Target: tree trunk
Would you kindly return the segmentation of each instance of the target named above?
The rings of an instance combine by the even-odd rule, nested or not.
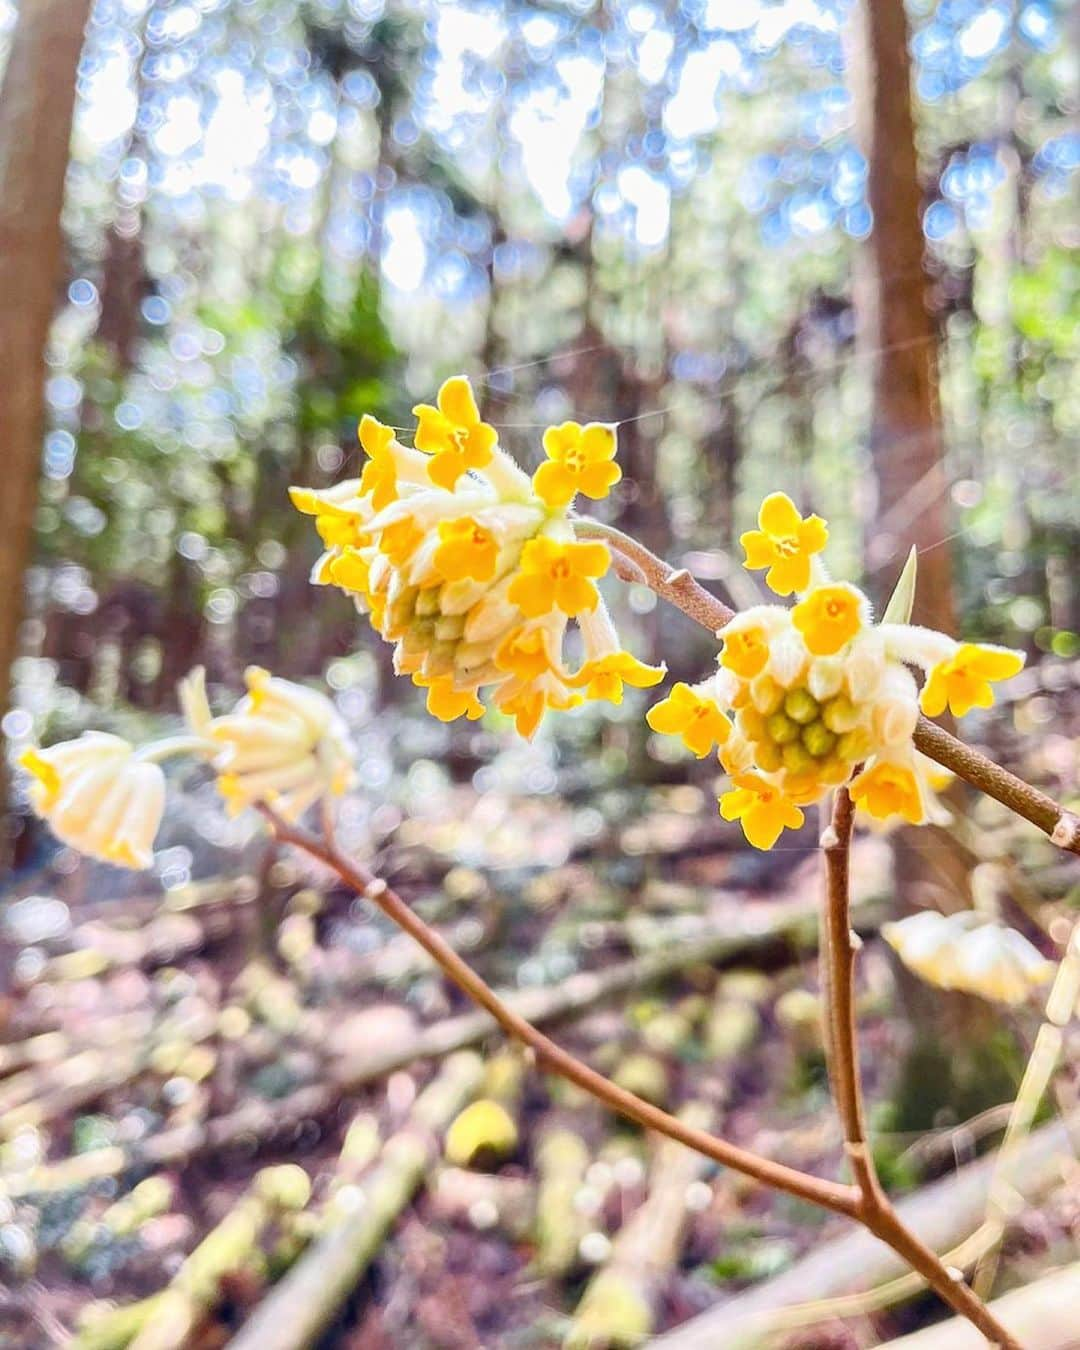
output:
[[[91,0],[22,0],[0,95],[0,330],[0,445],[4,458],[4,483],[0,498],[0,718],[7,710],[23,606],[23,577],[30,550],[37,489],[44,410],[44,349],[61,279],[62,245],[60,219],[75,97],[75,74]],[[0,804],[6,808],[7,797],[2,738],[0,733]],[[0,858],[6,853],[5,841],[0,840]]]
[[[876,510],[869,522],[868,555],[875,600],[883,602],[911,543],[920,549],[920,580],[915,620],[951,633],[954,625],[951,554],[945,541],[950,533],[947,484],[938,401],[936,335],[929,299],[910,87],[911,70],[904,0],[859,0],[853,28],[852,66],[857,128],[868,163],[868,199],[873,215],[873,231],[862,253],[855,292],[859,350],[871,376],[873,404],[870,438],[877,493]]]
[[[878,501],[867,522],[867,557],[873,600],[882,607],[912,543],[919,551],[919,575],[913,620],[950,634],[955,632],[948,484],[938,397],[937,340],[926,271],[911,89],[911,67],[904,0],[858,0],[853,28],[852,72],[856,123],[868,164],[868,198],[873,214],[873,230],[860,260],[854,295],[858,349],[870,375],[872,395],[870,441]],[[945,1001],[913,977],[902,974],[901,986],[914,1041],[899,1076],[895,1112],[906,1128],[928,1127],[943,1108],[976,1113],[1012,1088],[1012,1054],[1008,1038],[998,1034],[984,1003],[967,997]],[[959,839],[923,827],[902,829],[895,835],[899,909],[906,913],[929,901],[948,912],[970,904],[969,875],[973,859]],[[1000,1070],[992,1083],[984,1071],[988,1060]],[[962,811],[959,791],[951,805]]]

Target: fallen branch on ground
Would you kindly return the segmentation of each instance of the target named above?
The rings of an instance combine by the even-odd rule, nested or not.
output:
[[[903,1287],[894,1300],[919,1292],[924,1282],[908,1275],[905,1261],[861,1228],[819,1246],[781,1275],[724,1301],[657,1340],[657,1350],[711,1350],[720,1343],[728,1350],[742,1350],[761,1345],[768,1333],[833,1317],[869,1311],[894,1299],[875,1300],[876,1287],[903,1276]],[[995,1153],[964,1167],[952,1175],[927,1186],[896,1204],[902,1221],[936,1251],[947,1252],[964,1242],[980,1226],[997,1157]],[[1015,1157],[1017,1187],[1030,1202],[1060,1184],[1073,1159],[1072,1133],[1080,1128],[1080,1113],[1048,1125],[1032,1134]],[[873,1291],[867,1295],[850,1293],[859,1288]]]
[[[322,1233],[261,1303],[231,1343],[232,1350],[299,1350],[312,1345],[334,1320],[340,1307],[362,1277],[393,1223],[410,1201],[436,1155],[436,1138],[480,1087],[484,1069],[478,1056],[467,1053],[449,1059],[433,1082],[418,1096],[407,1123],[391,1137],[363,1184],[363,1201],[353,1213]]]
[[[1011,1328],[1023,1344],[1043,1350],[1070,1350],[1077,1345],[1077,1310],[1080,1305],[1080,1262],[1047,1275],[996,1300],[990,1305],[995,1314]],[[888,1343],[881,1350],[984,1350],[980,1337],[966,1321],[955,1318]]]

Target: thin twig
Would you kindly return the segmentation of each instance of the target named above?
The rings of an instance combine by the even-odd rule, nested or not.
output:
[[[259,806],[280,841],[292,844],[328,866],[347,885],[379,907],[384,914],[415,939],[462,990],[495,1018],[506,1033],[532,1049],[543,1066],[572,1082],[615,1111],[649,1129],[673,1139],[723,1165],[750,1176],[764,1184],[848,1217],[854,1216],[857,1197],[853,1187],[825,1180],[761,1157],[699,1129],[624,1090],[568,1053],[505,1004],[483,979],[383,881],[340,852],[331,838],[322,839],[282,819],[268,805]]]
[[[1080,818],[1031,785],[967,745],[925,717],[920,717],[913,738],[916,748],[970,784],[1042,829],[1058,847],[1080,855]],[[675,571],[646,547],[613,527],[585,518],[575,519],[575,531],[582,536],[606,540],[616,553],[630,560],[644,584],[709,631],[717,635],[737,613],[709,592],[684,569]]]
[[[904,1258],[951,1307],[966,1318],[1002,1350],[1021,1350],[1018,1344],[963,1279],[962,1272],[951,1272],[934,1252],[905,1226],[880,1185],[867,1136],[858,1052],[854,989],[855,958],[861,942],[850,927],[850,850],[854,821],[854,807],[849,793],[843,786],[835,794],[831,823],[822,838],[826,874],[825,923],[827,938],[821,959],[829,961],[827,985],[830,992],[829,1011],[836,1101],[845,1139],[845,1148],[860,1197],[856,1217],[873,1233]]]

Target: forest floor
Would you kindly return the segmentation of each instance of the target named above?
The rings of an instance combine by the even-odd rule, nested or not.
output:
[[[116,890],[105,871],[57,873],[49,862],[19,878],[0,927],[12,988],[0,1008],[0,1346],[240,1345],[297,1345],[444,1350],[621,1344],[682,1323],[737,1290],[780,1273],[847,1225],[641,1135],[519,1056],[374,909],[293,855],[253,843],[241,867],[164,890]],[[819,865],[812,826],[770,855],[752,854],[716,815],[707,783],[520,797],[454,783],[427,794],[419,815],[383,818],[378,870],[496,986],[508,990],[569,1049],[645,1097],[703,1121],[736,1142],[828,1177],[842,1174],[839,1131],[828,1103],[815,965]],[[947,1174],[998,1139],[1011,1086],[1040,1020],[1036,1005],[994,1022],[989,1053],[1002,1070],[962,1101],[934,1101],[934,1082],[902,1073],[914,1041],[908,985],[876,932],[893,895],[891,839],[861,833],[853,857],[857,922],[864,936],[859,994],[863,1058],[879,1167],[897,1194]],[[1041,944],[1077,903],[1077,876],[1041,838],[980,802],[959,830],[1010,920]],[[986,733],[999,760],[1016,762],[1021,735],[1053,706],[1055,730],[1019,768],[1064,798],[1077,795],[1075,702],[1041,675]],[[1027,1281],[1048,1265],[1077,1257],[1080,1206],[1059,1193],[1011,1217],[998,1289]],[[807,1348],[877,1345],[938,1315],[932,1299],[920,1297],[884,1311],[791,1332],[787,1344]],[[986,1012],[949,997],[933,1032],[946,1062]],[[320,1306],[310,1332],[294,1316],[301,1304]],[[1065,1073],[1059,1091],[1075,1102],[1075,1076]]]

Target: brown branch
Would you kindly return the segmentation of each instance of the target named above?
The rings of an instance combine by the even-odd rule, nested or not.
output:
[[[914,743],[917,749],[1045,832],[1060,848],[1080,854],[1080,819],[1042,792],[962,742],[926,717],[920,716],[914,735]]]
[[[1002,1350],[1021,1350],[1019,1345],[970,1287],[952,1274],[933,1251],[905,1226],[880,1185],[867,1137],[858,1052],[854,991],[855,957],[861,942],[851,929],[849,860],[855,810],[848,790],[842,787],[835,794],[831,823],[822,836],[826,876],[824,961],[828,962],[830,1041],[835,1096],[843,1130],[845,1146],[859,1196],[856,1218],[901,1256],[918,1272],[943,1300],[972,1323]]]
[[[574,519],[575,533],[581,537],[598,539],[608,543],[615,555],[615,573],[623,578],[623,564],[628,563],[634,570],[633,580],[647,586],[659,596],[673,604],[692,619],[715,634],[736,616],[736,612],[701,585],[686,568],[674,569],[665,563],[639,542],[612,526],[586,518]]]
[[[1045,832],[1057,846],[1080,855],[1080,818],[1031,785],[963,743],[936,724],[921,716],[913,737],[917,749]],[[644,584],[715,635],[735,616],[735,612],[700,585],[686,570],[676,571],[638,542],[607,525],[583,518],[574,521],[578,535],[606,540],[616,553],[628,559]],[[617,555],[615,572],[621,576]]]
[[[382,880],[374,877],[366,868],[343,855],[329,838],[324,840],[282,819],[269,806],[258,807],[280,840],[298,847],[333,870],[344,883],[379,907],[384,914],[410,935],[432,956],[444,973],[474,1001],[489,1012],[508,1035],[529,1047],[546,1069],[569,1080],[616,1112],[649,1129],[675,1140],[717,1162],[772,1187],[832,1211],[854,1217],[858,1197],[852,1187],[818,1178],[755,1154],[716,1137],[656,1107],[615,1084],[568,1053],[504,1003],[483,979]]]

